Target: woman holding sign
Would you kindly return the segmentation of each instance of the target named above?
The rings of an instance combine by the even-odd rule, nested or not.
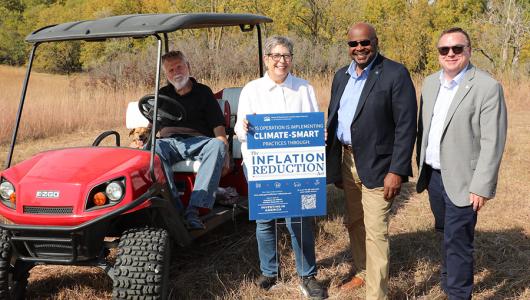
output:
[[[243,156],[247,154],[247,134],[249,125],[246,116],[250,114],[319,112],[313,87],[305,80],[295,77],[290,73],[293,57],[293,43],[286,37],[275,36],[267,39],[265,43],[263,60],[267,68],[266,74],[261,78],[251,81],[242,89],[238,105],[237,122],[235,126],[235,132],[242,143],[241,147]],[[312,217],[306,218],[285,218],[285,222],[290,233],[293,250],[295,254],[297,272],[301,279],[300,288],[305,295],[312,299],[325,299],[325,291],[315,279],[317,271],[315,257],[315,252]],[[277,247],[275,233],[276,220],[256,220],[256,234],[260,263],[261,275],[257,281],[257,285],[264,290],[268,290],[277,282],[278,274]]]

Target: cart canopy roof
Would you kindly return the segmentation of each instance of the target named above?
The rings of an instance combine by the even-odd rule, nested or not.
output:
[[[71,22],[55,25],[47,26],[35,31],[26,37],[26,42],[32,43],[43,42],[78,40],[100,40],[108,38],[133,37],[144,37],[159,33],[167,33],[182,29],[191,29],[213,27],[249,25],[272,22],[272,19],[264,16],[251,14],[206,13],[175,13],[173,14],[139,14],[115,16],[95,20],[79,21]]]

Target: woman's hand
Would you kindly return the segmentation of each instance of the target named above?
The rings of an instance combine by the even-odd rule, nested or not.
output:
[[[243,122],[242,127],[245,133],[248,133],[249,125],[249,123],[247,119],[244,119]]]

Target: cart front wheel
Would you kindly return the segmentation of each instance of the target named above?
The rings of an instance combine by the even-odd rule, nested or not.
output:
[[[171,244],[168,232],[164,229],[145,227],[141,228],[130,229],[124,232],[120,240],[118,248],[118,253],[114,269],[113,295],[113,299],[168,299],[168,293],[169,274],[170,258],[170,248]]]

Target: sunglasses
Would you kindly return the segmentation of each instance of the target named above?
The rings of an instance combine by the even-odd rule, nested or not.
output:
[[[346,43],[350,46],[348,47],[357,47],[359,44],[364,47],[371,45],[371,41],[369,40],[362,40],[360,41],[349,41]]]
[[[443,47],[439,47],[437,48],[440,55],[444,56],[448,55],[450,50],[456,55],[461,54],[466,46],[462,45],[454,45],[456,46],[446,47],[448,46]]]

